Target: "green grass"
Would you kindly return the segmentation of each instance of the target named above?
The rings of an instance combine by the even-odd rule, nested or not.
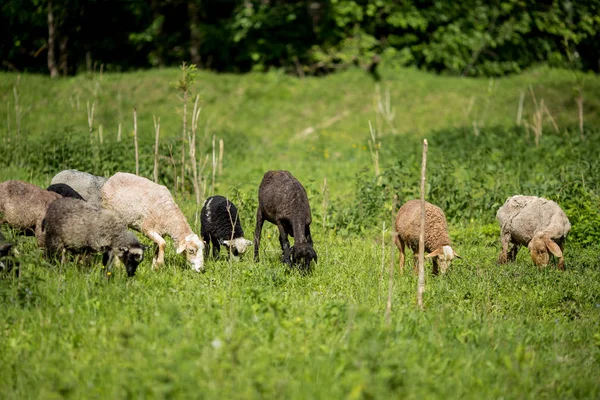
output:
[[[225,140],[224,169],[213,190],[235,199],[247,237],[253,236],[258,184],[267,169],[287,168],[306,185],[313,213],[312,229],[319,261],[312,274],[302,275],[281,265],[276,227],[264,225],[260,263],[254,263],[250,253],[238,262],[208,260],[204,275],[187,269],[168,240],[165,268],[152,271],[149,252],[132,280],[121,269],[107,282],[97,260],[91,267],[47,263],[31,237],[18,236],[4,225],[2,232],[16,244],[22,265],[21,277],[0,276],[0,398],[342,398],[600,398],[600,227],[599,79],[591,76],[586,83],[586,140],[579,139],[571,73],[544,68],[493,81],[500,86],[489,96],[489,80],[451,78],[387,67],[380,87],[389,88],[396,115],[393,125],[381,122],[381,183],[375,178],[368,146],[370,120],[378,127],[373,101],[376,84],[357,69],[322,78],[297,79],[276,73],[237,76],[200,73],[196,88],[201,95],[203,152],[208,154],[211,135]],[[54,81],[42,76],[22,75],[17,90],[24,110],[20,137],[15,130],[13,86],[18,75],[0,73],[0,121],[6,121],[8,101],[11,132],[0,124],[0,179],[22,179],[45,186],[59,169],[76,166],[101,175],[133,168],[131,108],[137,107],[142,148],[142,173],[149,177],[152,164],[152,115],[161,116],[162,155],[167,157],[170,144],[178,160],[181,104],[169,83],[177,79],[177,69],[104,75],[99,82],[96,123],[103,124],[106,143],[90,145],[84,102],[93,99],[94,78],[86,75]],[[425,311],[416,309],[416,281],[411,264],[403,275],[397,275],[397,250],[390,247],[391,195],[396,192],[402,200],[417,196],[421,138],[429,138],[428,198],[446,210],[455,247],[462,256],[445,276],[426,276]],[[565,249],[567,271],[534,268],[525,248],[514,263],[498,267],[499,230],[493,216],[505,197],[518,193],[542,195],[559,201],[574,225]],[[543,97],[561,130],[556,134],[546,120],[540,146],[514,125],[520,92],[532,85],[539,101]],[[175,196],[194,229],[198,230],[193,195],[186,193]],[[395,267],[390,324],[385,321],[390,261]],[[338,121],[304,136],[298,133],[343,114]],[[169,161],[163,158],[161,180],[170,183]],[[124,143],[115,142],[117,122],[123,121]],[[526,99],[523,118],[531,119],[533,105]],[[481,136],[473,136],[472,120],[480,121]],[[323,194],[323,178],[328,184],[329,204]],[[471,114],[464,112],[474,96]]]

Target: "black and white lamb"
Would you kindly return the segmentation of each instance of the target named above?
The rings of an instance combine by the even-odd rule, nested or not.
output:
[[[134,276],[138,266],[142,260],[144,248],[133,232],[129,231],[126,225],[115,212],[97,206],[79,199],[69,198],[61,198],[52,203],[48,208],[42,224],[44,233],[46,252],[49,257],[63,256],[66,251],[85,254],[99,252],[103,254],[103,264],[110,271],[115,255],[124,263],[128,277]]]
[[[0,272],[9,272],[13,269],[14,259],[14,255],[12,249],[12,243],[6,240],[2,233],[0,231]],[[16,269],[17,273],[18,275],[18,269]]]
[[[206,242],[205,249],[205,257],[208,256],[211,243],[214,258],[218,258],[220,251],[220,246],[224,245],[230,249],[234,257],[244,253],[248,246],[252,245],[252,241],[245,239],[238,212],[234,204],[228,199],[222,196],[213,196],[206,199],[201,211],[201,233],[202,239]]]
[[[265,220],[277,225],[279,232],[279,239],[283,254],[282,262],[291,266],[297,265],[306,270],[310,269],[311,260],[317,262],[317,257],[310,232],[311,212],[307,194],[301,183],[289,171],[268,171],[264,176],[259,188],[256,228],[254,235],[254,257],[257,262],[259,258],[259,250],[262,227]],[[288,235],[294,237],[294,246],[290,247]]]
[[[101,204],[102,199],[101,192],[102,187],[106,183],[107,178],[90,174],[86,172],[79,171],[74,169],[61,171],[52,178],[51,183],[52,185],[62,183],[68,185],[84,198],[83,199],[94,204]]]
[[[70,186],[66,184],[62,183],[58,183],[56,184],[52,184],[48,186],[46,190],[60,194],[63,197],[69,197],[78,199],[82,200],[86,200],[76,191]]]

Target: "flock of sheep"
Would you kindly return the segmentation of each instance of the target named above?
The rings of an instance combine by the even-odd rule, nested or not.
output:
[[[133,276],[147,249],[128,228],[141,232],[157,245],[152,263],[155,268],[164,263],[166,242],[163,236],[168,236],[173,240],[177,254],[184,253],[192,269],[199,272],[204,271],[204,260],[212,249],[213,257],[219,257],[221,244],[236,258],[254,244],[254,259],[258,261],[262,227],[265,220],[278,226],[283,263],[309,271],[317,257],[310,231],[311,213],[306,191],[300,182],[288,171],[267,171],[260,184],[254,241],[245,239],[236,207],[224,196],[211,196],[205,202],[201,211],[201,239],[192,229],[167,188],[137,175],[119,172],[109,178],[101,177],[75,170],[65,170],[54,176],[49,187],[44,189],[26,182],[13,180],[0,183],[0,222],[19,230],[33,232],[48,259],[53,260],[60,256],[63,264],[67,252],[84,256],[101,252],[108,275],[117,258],[124,264],[128,276]],[[521,245],[529,247],[532,260],[538,266],[548,265],[551,254],[558,258],[558,268],[564,270],[563,245],[571,226],[564,212],[555,202],[538,197],[518,195],[508,198],[496,215],[500,224],[502,249],[498,259],[501,264],[514,260]],[[451,246],[445,214],[438,206],[425,202],[425,251],[433,263],[433,273],[445,272],[453,259],[459,256]],[[411,200],[402,205],[397,214],[395,242],[400,251],[400,268],[404,269],[406,245],[413,251],[415,269],[419,240],[421,209],[419,200]],[[0,269],[10,269],[11,246],[0,232]],[[295,238],[291,247],[288,236]]]

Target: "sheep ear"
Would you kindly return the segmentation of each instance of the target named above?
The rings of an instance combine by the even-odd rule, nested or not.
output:
[[[227,246],[230,246],[231,241],[229,240],[223,240],[223,244]]]
[[[453,250],[453,253],[454,257],[461,259],[463,258],[457,253]]]
[[[129,248],[125,246],[124,247],[120,247],[119,250],[124,253],[128,252]]]
[[[562,252],[560,248],[555,242],[548,238],[544,238],[544,240],[545,244],[548,249],[554,256],[559,258],[563,256]]]
[[[426,255],[425,254],[425,258],[432,258],[440,255],[443,254],[443,248],[441,247],[439,248],[438,248],[432,252]]]
[[[177,247],[176,252],[176,254],[180,254],[181,253],[185,250],[186,246],[185,242],[181,244]]]

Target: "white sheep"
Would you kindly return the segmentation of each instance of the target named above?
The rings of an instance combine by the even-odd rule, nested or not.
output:
[[[101,194],[101,188],[106,183],[107,178],[90,174],[86,172],[79,171],[74,169],[64,170],[54,176],[51,181],[51,185],[60,184],[65,184],[69,186],[73,189],[86,200],[94,204],[100,204],[102,199]]]
[[[549,262],[549,252],[558,258],[558,269],[564,270],[563,246],[567,235],[571,228],[568,218],[558,204],[553,201],[541,197],[516,195],[507,199],[497,212],[496,217],[500,224],[502,249],[498,259],[499,263],[503,264],[509,261],[514,261],[520,246],[525,245],[529,248],[532,260],[539,267],[546,266]],[[508,251],[509,243],[513,243],[512,250]]]
[[[11,180],[0,183],[0,223],[7,222],[11,227],[22,230],[34,232],[40,247],[43,247],[43,235],[41,227],[41,223],[48,207],[52,202],[62,197],[60,194],[50,191],[45,190],[35,185],[26,182],[14,180]]]
[[[446,217],[443,211],[438,207],[428,202],[425,202],[425,234],[424,241],[426,258],[431,258],[433,263],[433,274],[438,274],[438,266],[442,273],[445,273],[454,257],[460,258],[460,256],[452,249],[447,227]],[[406,244],[413,251],[414,265],[414,270],[417,270],[418,251],[421,219],[421,207],[420,200],[410,200],[401,206],[396,217],[396,229],[395,242],[400,252],[400,258],[399,262],[400,270],[403,271],[405,262],[405,248]]]
[[[176,245],[176,252],[179,254],[185,251],[187,260],[195,271],[200,272],[204,271],[203,257],[204,243],[192,230],[185,217],[175,202],[169,190],[164,186],[155,183],[145,178],[129,173],[117,173],[108,179],[101,189],[102,203],[105,207],[114,210],[130,228],[141,232],[157,244],[157,251],[152,263],[155,267],[164,264],[164,254],[166,243],[162,235],[167,235],[173,239]]]

